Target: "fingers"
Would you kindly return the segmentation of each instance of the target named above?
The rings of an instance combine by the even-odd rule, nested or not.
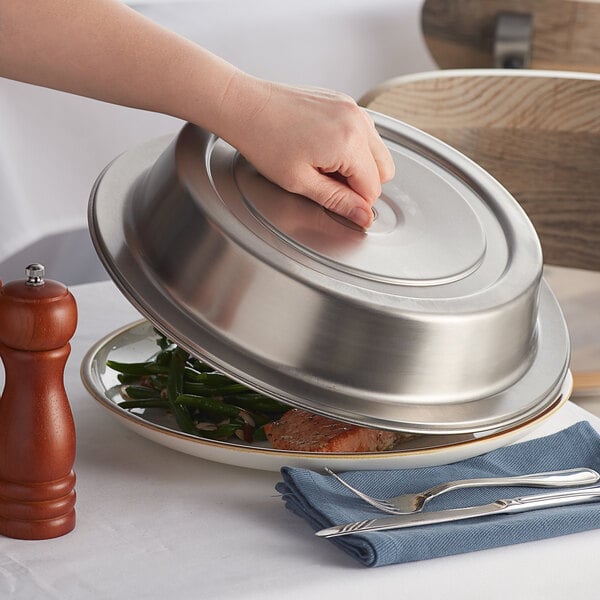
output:
[[[364,121],[359,142],[353,152],[349,152],[345,158],[346,164],[342,163],[337,170],[345,179],[348,186],[355,192],[365,199],[370,208],[381,194],[381,186],[392,179],[395,174],[395,166],[389,150],[379,135],[372,119],[364,109],[360,109]],[[368,211],[372,221],[372,210]]]
[[[373,218],[372,206],[381,194],[382,184],[393,179],[395,172],[395,166],[390,153],[374,127],[370,118],[366,115],[370,122],[368,143],[364,143],[356,150],[345,157],[346,163],[332,167],[322,167],[317,170],[310,171],[302,177],[304,190],[300,192],[331,211],[347,218],[361,227],[367,228],[371,225]]]
[[[366,121],[369,132],[367,141],[369,150],[374,161],[377,167],[380,183],[385,183],[393,179],[395,172],[395,166],[390,151],[384,143],[376,129],[374,121],[366,110],[361,108],[362,113]]]
[[[303,178],[306,188],[302,193],[329,210],[346,218],[363,228],[367,228],[372,224],[373,214],[370,203],[360,194],[355,191],[347,184],[315,170],[310,172]]]
[[[369,150],[368,146],[364,145],[362,154],[353,157],[353,162],[342,166],[337,170],[345,179],[348,186],[367,201],[371,206],[381,194],[381,181],[378,164]]]
[[[337,179],[334,186],[330,176],[320,183],[320,191],[321,197],[315,200],[333,211],[343,215],[359,225],[366,228],[371,225],[373,218],[372,206],[380,196],[382,192],[382,184],[391,180],[395,173],[395,166],[389,151],[373,126],[372,135],[367,144],[362,146],[362,153],[358,153],[352,156],[353,162],[339,167],[337,173],[343,176],[343,180]]]
[[[385,145],[381,138],[375,129],[373,124],[373,131],[369,141],[369,147],[373,158],[377,166],[379,177],[381,183],[385,183],[393,179],[395,172],[395,165],[389,150]]]
[[[393,179],[395,172],[395,167],[391,154],[379,135],[371,118],[366,112],[360,109],[364,119],[363,124],[357,131],[357,137],[353,140],[354,144],[348,144],[337,156],[342,161],[335,166],[327,168],[320,166],[319,170],[323,173],[328,173],[333,176],[341,175],[344,183],[365,200],[370,208],[381,194],[382,184]],[[331,187],[325,181],[326,188],[332,193]],[[337,195],[343,194],[338,188]]]

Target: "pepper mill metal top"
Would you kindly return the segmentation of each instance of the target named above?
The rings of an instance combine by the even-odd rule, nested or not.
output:
[[[27,266],[25,271],[27,279],[26,284],[32,286],[37,286],[42,285],[45,283],[44,279],[45,269],[44,265],[38,263],[34,263]]]

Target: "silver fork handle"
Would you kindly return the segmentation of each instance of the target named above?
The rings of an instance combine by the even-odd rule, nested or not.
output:
[[[571,487],[589,485],[595,483],[600,480],[600,476],[595,470],[584,468],[579,468],[561,471],[547,472],[518,476],[491,478],[481,478],[462,480],[440,484],[422,492],[421,496],[430,499],[444,493],[457,489],[475,487],[491,487],[524,485],[530,487],[543,487],[547,488],[560,487]]]

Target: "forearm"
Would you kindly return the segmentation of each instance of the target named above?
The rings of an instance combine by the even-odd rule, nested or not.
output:
[[[242,76],[233,66],[180,36],[157,25],[116,0],[0,0],[0,75],[22,81],[128,106],[169,114],[214,129],[220,129],[219,124],[229,122],[231,116],[223,113],[222,99],[227,93],[231,79]]]
[[[390,154],[376,132],[371,119],[351,98],[334,92],[289,87],[251,77],[199,46],[159,26],[116,0],[0,0],[0,76],[61,90],[117,104],[168,114],[204,127],[232,144],[264,175],[289,191],[305,195],[362,226],[368,226],[373,218],[371,207],[381,192],[381,184],[393,176],[394,168]]]

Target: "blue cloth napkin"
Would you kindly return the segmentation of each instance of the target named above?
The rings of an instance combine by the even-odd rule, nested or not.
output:
[[[421,560],[503,546],[600,528],[600,502],[557,508],[552,508],[517,514],[492,516],[458,522],[379,532],[358,533],[329,540],[363,564],[372,567]],[[588,467],[600,471],[600,437],[588,422],[580,422],[553,435],[505,447],[481,456],[444,466],[400,470],[347,472],[342,475],[348,483],[377,498],[423,490],[442,482],[459,479],[515,475],[580,467]],[[338,524],[385,516],[356,497],[332,477],[304,469],[285,467],[280,471],[284,480],[275,487],[282,495],[288,509],[304,519],[316,530]],[[423,510],[438,510],[483,504],[499,499],[547,492],[547,489],[520,487],[459,489],[431,500]]]

